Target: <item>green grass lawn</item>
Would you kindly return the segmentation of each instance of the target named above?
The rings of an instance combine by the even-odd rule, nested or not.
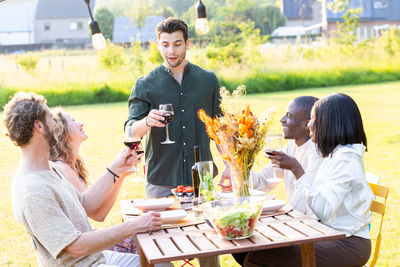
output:
[[[400,82],[366,85],[346,87],[335,87],[246,96],[246,100],[256,114],[261,114],[266,107],[276,106],[277,111],[276,122],[273,127],[274,131],[280,131],[279,118],[284,113],[286,104],[293,98],[302,95],[313,95],[319,97],[336,92],[344,92],[353,97],[361,109],[368,139],[368,151],[364,160],[366,170],[380,176],[380,183],[390,187],[389,200],[384,226],[380,256],[378,266],[396,266],[400,257],[400,238],[399,220],[400,198],[397,188],[400,188],[400,171],[398,162],[400,158]],[[127,103],[112,104],[65,107],[76,119],[85,122],[85,130],[90,137],[83,145],[82,153],[86,160],[92,181],[98,177],[123,147],[123,133],[122,128],[127,112]],[[0,266],[37,266],[36,254],[26,233],[22,226],[15,221],[12,210],[11,201],[11,187],[13,174],[17,168],[20,156],[19,150],[2,134],[0,140],[0,177],[1,181],[0,194]],[[128,178],[120,194],[120,199],[144,197],[143,183],[136,183]],[[121,219],[119,212],[119,200],[104,223],[93,223],[94,227],[101,228],[120,223]],[[233,259],[229,254],[220,257],[222,266],[235,266]],[[273,193],[286,200],[283,187],[281,184]],[[371,234],[374,241],[377,233],[377,218],[374,217]],[[259,168],[266,162],[261,156],[255,168]],[[221,167],[222,161],[216,156],[217,164]],[[0,124],[0,132],[4,131],[3,124]]]

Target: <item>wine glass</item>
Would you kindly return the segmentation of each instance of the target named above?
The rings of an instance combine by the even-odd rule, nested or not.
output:
[[[133,150],[138,154],[144,153],[144,152],[141,148],[141,138],[133,135],[133,133],[132,126],[126,126],[124,134],[124,144],[128,147]],[[136,175],[135,182],[144,181],[144,179],[139,177],[137,172],[137,168],[135,166],[131,166],[133,167],[128,171],[131,171],[136,172]]]
[[[174,117],[174,113],[172,104],[160,104],[159,106],[159,110],[164,112],[163,115],[164,119],[166,119],[162,122],[166,125],[166,140],[160,143],[163,144],[172,144],[176,142],[169,139],[169,132],[168,128],[170,123],[173,121]]]
[[[266,145],[267,147],[265,153],[271,156],[275,154],[272,152],[277,150],[280,151],[282,148],[282,135],[280,134],[271,134],[266,137]],[[272,167],[273,169],[273,179],[277,181],[277,180],[281,181],[283,179],[280,179],[277,175],[277,167]]]

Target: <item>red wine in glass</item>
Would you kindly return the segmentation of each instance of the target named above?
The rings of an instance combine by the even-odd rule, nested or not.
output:
[[[275,154],[273,152],[269,151],[265,151],[266,154],[270,156],[274,156]]]
[[[140,145],[141,141],[139,140],[125,140],[124,143],[126,146],[133,150],[136,150]]]
[[[166,124],[168,124],[172,122],[174,118],[174,113],[172,112],[167,112],[163,114],[164,119],[163,123]]]
[[[169,133],[168,128],[170,123],[173,121],[174,117],[174,112],[172,104],[160,104],[159,106],[159,110],[163,112],[164,119],[163,123],[165,124],[166,132],[166,140],[160,143],[163,144],[172,144],[176,142],[171,140],[169,138]]]

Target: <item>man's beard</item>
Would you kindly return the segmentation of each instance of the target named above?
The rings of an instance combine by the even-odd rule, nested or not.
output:
[[[45,124],[44,123],[45,131],[45,136],[44,136],[47,141],[50,148],[56,145],[57,141],[54,137],[53,133],[50,131],[49,127]]]
[[[186,51],[182,56],[178,58],[176,63],[172,64],[167,60],[167,62],[169,66],[175,68],[173,67],[178,67],[184,60],[186,56]]]

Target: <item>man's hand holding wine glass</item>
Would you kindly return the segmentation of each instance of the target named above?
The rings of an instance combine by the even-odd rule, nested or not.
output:
[[[280,166],[277,161],[277,156],[281,154],[282,148],[282,135],[280,134],[272,134],[267,136],[266,141],[267,148],[265,150],[265,156],[271,160],[271,163],[273,167],[273,176],[270,180],[271,182],[273,178],[276,182],[278,182],[283,181],[278,177],[279,175],[278,174]]]
[[[285,169],[289,170],[295,173],[299,172],[302,168],[300,164],[295,157],[289,155],[281,151],[277,150],[270,150],[266,151],[266,156],[270,159],[273,166],[278,168]]]
[[[153,109],[152,109],[146,118],[146,125],[149,127],[164,127],[167,125],[164,123],[163,122],[165,118],[163,117],[164,111]]]

